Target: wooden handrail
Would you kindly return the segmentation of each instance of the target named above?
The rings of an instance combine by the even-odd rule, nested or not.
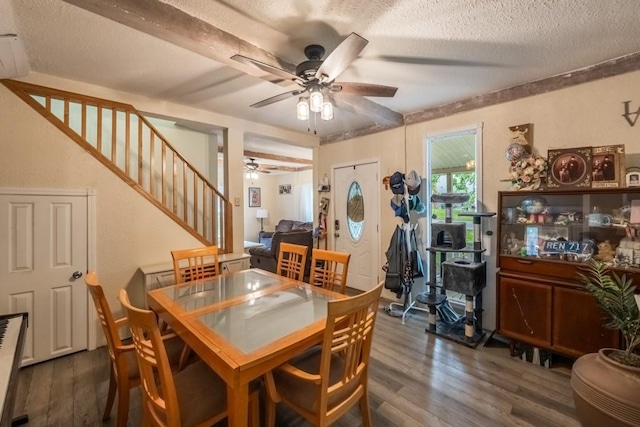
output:
[[[221,253],[233,252],[232,221],[232,205],[206,177],[189,164],[186,158],[175,149],[150,122],[131,105],[12,80],[0,80],[9,89],[126,182],[133,188],[204,244],[218,246]],[[80,115],[79,129],[75,130],[71,120]],[[92,125],[96,126],[95,135],[89,135]],[[137,160],[135,165],[131,161],[132,155]],[[61,111],[55,106],[61,103]],[[39,102],[37,98],[42,98],[44,102]]]

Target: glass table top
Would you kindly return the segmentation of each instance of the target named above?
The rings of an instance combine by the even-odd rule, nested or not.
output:
[[[282,283],[280,279],[263,274],[256,270],[246,270],[229,275],[224,275],[183,285],[179,285],[163,288],[162,293],[187,312],[192,311],[230,299],[254,293]]]
[[[242,352],[248,354],[327,317],[327,302],[335,298],[330,295],[315,292],[305,287],[293,287],[284,290],[249,300],[243,303],[200,315],[196,318],[206,326]]]

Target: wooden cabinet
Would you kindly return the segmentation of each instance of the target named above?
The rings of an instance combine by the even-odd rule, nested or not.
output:
[[[500,278],[499,295],[499,315],[501,327],[499,333],[540,347],[548,347],[551,341],[552,309],[552,287],[542,283],[505,276]]]
[[[595,299],[581,284],[580,273],[585,273],[588,260],[594,257],[606,262],[614,272],[634,277],[634,283],[640,283],[640,240],[635,238],[636,226],[630,224],[630,208],[634,200],[640,200],[640,189],[623,189],[517,192],[499,192],[499,210],[501,214],[498,231],[497,316],[498,333],[508,338],[573,358],[607,347],[620,347],[623,343],[618,332],[604,328],[605,314],[597,305]]]

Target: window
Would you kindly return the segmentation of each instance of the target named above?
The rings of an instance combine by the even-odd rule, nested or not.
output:
[[[362,237],[364,224],[364,203],[361,186],[355,181],[351,183],[348,191],[347,200],[347,222],[349,234],[354,241],[358,241]]]

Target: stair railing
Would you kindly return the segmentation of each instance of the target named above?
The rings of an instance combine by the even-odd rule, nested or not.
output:
[[[232,204],[166,140],[154,126],[131,105],[11,80],[0,80],[3,84],[98,160],[205,245],[217,245],[222,253],[233,251],[232,225]]]

